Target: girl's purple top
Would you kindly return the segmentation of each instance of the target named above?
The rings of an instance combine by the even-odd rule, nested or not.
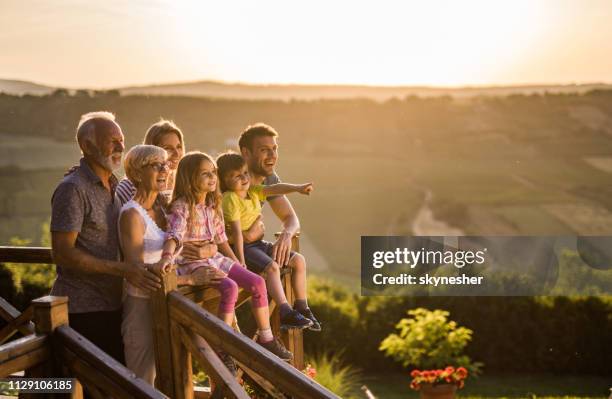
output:
[[[191,241],[209,241],[218,245],[227,241],[223,219],[213,208],[202,203],[195,206],[195,215],[190,219],[190,206],[183,200],[179,199],[173,203],[167,216],[167,231],[168,237],[176,240],[179,245]],[[175,260],[179,267],[178,271],[180,275],[191,273],[196,268],[203,266],[210,266],[218,268],[227,273],[235,261],[225,256],[218,252],[212,257],[206,259],[196,260],[189,260],[185,259],[179,254]]]

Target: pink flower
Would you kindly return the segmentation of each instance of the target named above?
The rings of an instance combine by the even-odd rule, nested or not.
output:
[[[308,364],[304,370],[303,369],[303,373],[310,377],[312,379],[314,379],[316,377],[317,373],[316,369],[309,364]]]

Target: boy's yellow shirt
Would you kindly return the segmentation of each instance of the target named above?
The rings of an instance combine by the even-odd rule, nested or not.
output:
[[[265,201],[266,197],[263,192],[263,185],[255,185],[250,187],[247,193],[247,198],[242,198],[233,191],[227,191],[223,193],[222,205],[226,229],[228,231],[229,223],[238,220],[240,221],[242,231],[248,230],[252,225],[260,214],[262,209],[261,202]]]

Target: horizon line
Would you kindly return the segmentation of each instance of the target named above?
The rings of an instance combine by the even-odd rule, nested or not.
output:
[[[208,79],[135,84],[129,84],[120,86],[92,87],[57,85],[30,80],[7,78],[1,77],[0,80],[24,83],[28,83],[57,89],[61,88],[71,90],[118,90],[177,85],[185,85],[201,83],[209,83],[229,86],[236,85],[256,87],[290,87],[294,86],[303,87],[356,87],[376,89],[410,89],[433,90],[477,90],[488,89],[541,87],[602,86],[612,85],[612,82],[593,82],[589,81],[585,82],[547,83],[542,82],[538,83],[519,83],[505,84],[501,83],[479,84],[449,85],[415,85],[403,84],[393,85],[358,83],[309,83],[253,82]]]

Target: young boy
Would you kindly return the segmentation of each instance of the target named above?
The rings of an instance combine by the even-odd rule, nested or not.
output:
[[[221,190],[223,194],[223,210],[226,229],[232,238],[234,250],[240,262],[256,273],[264,273],[267,287],[271,295],[280,308],[281,328],[287,329],[292,328],[298,329],[309,328],[316,331],[320,331],[320,324],[307,306],[305,261],[302,255],[292,251],[287,265],[293,268],[293,286],[296,297],[295,310],[289,305],[285,296],[280,278],[280,267],[272,258],[273,244],[260,239],[246,244],[243,236],[261,216],[261,202],[265,200],[267,196],[280,195],[296,192],[309,195],[313,188],[311,183],[299,185],[281,183],[264,186],[250,184],[250,178],[246,163],[242,156],[228,151],[217,158],[218,171]]]

